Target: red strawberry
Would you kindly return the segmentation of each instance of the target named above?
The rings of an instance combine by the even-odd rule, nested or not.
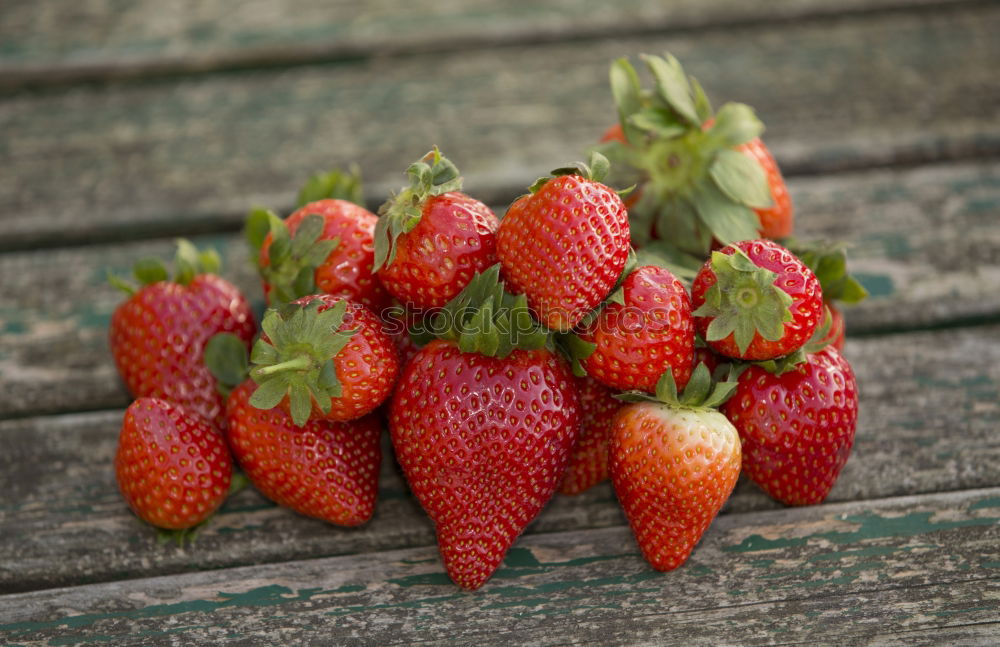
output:
[[[385,203],[380,210],[381,217],[376,228],[374,267],[381,282],[391,294],[411,308],[426,309],[442,307],[459,293],[477,272],[482,271],[496,262],[495,237],[499,222],[492,210],[483,203],[460,192],[462,180],[456,167],[435,148],[407,170],[412,184]]]
[[[643,554],[655,569],[666,572],[682,565],[732,492],[740,471],[741,451],[737,432],[725,417],[712,407],[727,395],[728,389],[716,388],[705,402],[698,403],[708,392],[711,382],[707,369],[701,366],[694,374],[683,399],[678,400],[668,371],[657,387],[657,401],[641,401],[625,406],[615,418],[610,445],[610,472],[613,486]]]
[[[820,503],[826,498],[848,458],[854,440],[858,411],[858,394],[854,374],[848,362],[831,346],[819,352],[808,354],[805,361],[778,375],[753,364],[739,376],[737,390],[722,409],[739,432],[743,448],[743,466],[746,474],[772,497],[789,505],[804,505]]]
[[[559,488],[560,493],[568,495],[579,494],[608,478],[608,446],[613,420],[623,403],[614,397],[611,389],[591,378],[577,378],[581,413],[581,427],[579,437],[572,451],[565,475]]]
[[[396,457],[413,492],[436,526],[440,551],[449,576],[462,588],[479,588],[497,568],[513,542],[556,491],[578,434],[580,418],[579,396],[568,363],[544,348],[548,335],[536,325],[529,331],[530,317],[524,296],[512,297],[498,285],[499,266],[475,278],[439,316],[447,325],[442,337],[424,346],[405,368],[389,406],[390,430]]]
[[[708,256],[714,240],[724,244],[765,236],[785,236],[791,234],[792,212],[787,190],[776,164],[758,137],[764,128],[749,106],[728,102],[715,114],[700,84],[686,75],[675,57],[643,56],[656,84],[651,90],[643,91],[637,72],[625,58],[613,62],[610,82],[619,113],[619,127],[607,130],[599,147],[612,161],[616,174],[612,181],[625,185],[636,184],[637,201],[629,209],[635,246],[646,245],[651,236],[661,239],[655,245],[680,256],[692,256],[697,263]]]
[[[508,209],[497,235],[497,252],[508,287],[511,291],[525,294],[529,305],[543,324],[554,330],[568,331],[606,298],[620,277],[629,255],[630,236],[627,211],[619,195],[600,181],[608,170],[607,160],[596,153],[589,167],[581,163],[578,168],[553,170],[554,177],[540,179],[531,189],[531,193],[516,200]]]
[[[112,283],[130,293],[129,298],[118,306],[112,314],[109,333],[110,349],[118,370],[129,392],[135,397],[149,396],[163,398],[185,406],[221,428],[224,424],[224,401],[216,386],[216,381],[203,363],[203,354],[207,341],[218,332],[232,332],[248,347],[255,332],[255,324],[248,302],[235,286],[218,276],[219,261],[214,252],[199,253],[188,241],[178,241],[177,276],[171,282],[162,263],[152,259],[138,263],[134,275],[144,286],[136,291],[126,283],[112,277]]]
[[[830,317],[830,326],[829,331],[825,337],[820,342],[821,346],[829,345],[835,348],[839,351],[843,351],[845,340],[846,329],[842,313],[834,304],[829,301],[825,301],[826,308],[828,309]]]
[[[246,380],[232,392],[227,403],[228,428],[227,438],[239,464],[255,487],[266,497],[301,514],[345,526],[361,525],[372,517],[376,500],[378,475],[381,459],[381,425],[377,416],[371,415],[348,422],[335,422],[319,419],[310,420],[303,428],[296,427],[290,417],[280,407],[262,412],[248,402],[255,387],[251,380]]]
[[[279,405],[290,414],[296,425],[303,426],[311,417],[337,421],[352,420],[371,413],[390,395],[399,371],[399,359],[393,339],[383,330],[383,322],[362,305],[347,299],[331,295],[311,295],[267,312],[262,323],[263,334],[254,346],[251,361],[254,365],[249,374],[260,385],[249,402],[260,409],[270,409]]]
[[[712,253],[711,259],[704,264],[694,280],[691,293],[697,331],[713,350],[728,357],[751,360],[767,360],[787,355],[799,349],[808,341],[823,319],[823,297],[819,281],[809,268],[784,247],[770,240],[750,240],[739,242]]]
[[[594,351],[581,362],[588,375],[617,390],[653,391],[658,380],[665,370],[672,370],[675,382],[681,389],[688,383],[693,367],[694,331],[690,299],[683,285],[669,270],[654,266],[643,266],[630,273],[622,284],[621,298],[608,304],[578,335],[582,340],[595,345]]]
[[[159,398],[141,397],[133,402],[126,411],[120,433],[115,462],[116,478],[122,494],[133,511],[146,522],[163,529],[184,529],[193,527],[208,518],[226,499],[232,479],[232,459],[222,434],[206,420],[188,408]]]
[[[258,267],[262,278],[265,295],[270,302],[283,303],[318,292],[351,298],[379,313],[389,305],[389,296],[371,270],[374,259],[374,233],[378,217],[361,205],[361,185],[358,175],[347,176],[335,173],[314,176],[300,194],[300,207],[283,222],[271,212],[255,209],[248,221],[248,232],[252,241],[258,249]]]

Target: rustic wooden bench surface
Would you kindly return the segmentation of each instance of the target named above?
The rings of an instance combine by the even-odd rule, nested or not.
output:
[[[11,0],[0,9],[0,576],[0,644],[317,644],[1000,645],[1000,82],[1000,4],[968,0],[793,0],[755,4],[732,0],[599,3],[593,0],[484,2],[471,6],[420,0],[380,3],[297,1],[233,3],[96,0],[80,4]],[[546,170],[574,161],[614,118],[606,77],[611,58],[674,52],[719,105],[730,98],[753,104],[769,128],[765,137],[787,173],[802,236],[841,239],[851,244],[851,266],[873,297],[847,312],[848,348],[862,394],[855,451],[826,504],[784,508],[744,481],[684,567],[658,574],[643,561],[608,483],[577,497],[557,496],[514,546],[501,568],[480,592],[466,593],[449,582],[438,559],[433,531],[391,459],[384,461],[376,517],[360,529],[341,529],[279,509],[250,488],[234,496],[187,547],[165,544],[131,514],[118,493],[111,465],[126,396],[105,344],[109,316],[121,297],[104,280],[107,270],[122,272],[143,255],[169,256],[176,234],[219,249],[229,276],[259,304],[260,294],[239,229],[248,207],[260,204],[288,211],[300,180],[315,170],[357,161],[367,177],[372,207],[402,181],[406,164],[437,143],[466,172],[466,190],[501,208]]]

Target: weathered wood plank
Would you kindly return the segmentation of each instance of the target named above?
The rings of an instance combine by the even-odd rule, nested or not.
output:
[[[122,412],[114,411],[0,422],[0,530],[7,541],[0,543],[0,591],[22,590],[237,565],[374,551],[433,543],[433,532],[388,455],[381,474],[381,493],[374,520],[360,529],[342,530],[275,507],[250,490],[237,495],[200,533],[194,547],[158,546],[155,533],[130,514],[117,491],[111,466]],[[1000,407],[1000,325],[988,328],[898,335],[849,341],[848,356],[854,359],[862,400],[856,448],[829,500],[841,502],[1000,485],[1000,445],[997,441]],[[621,525],[625,522],[609,485],[604,484],[579,497],[556,497],[528,531],[534,533]],[[742,482],[727,507],[731,513],[778,507],[749,482]]]
[[[1000,488],[724,516],[715,522],[686,565],[671,574],[656,573],[643,562],[626,527],[526,536],[479,593],[460,592],[443,573],[434,548],[428,547],[43,591],[0,598],[0,631],[12,641],[107,641],[117,645],[146,644],[154,640],[275,645],[293,634],[296,640],[353,645],[465,644],[740,645],[787,644],[990,644],[1000,623],[1000,552]]]
[[[853,243],[851,265],[873,292],[873,298],[846,313],[851,333],[999,317],[1000,306],[1000,230],[994,225],[1000,213],[1000,162],[938,165],[903,171],[884,171],[791,179],[790,188],[798,209],[801,235],[842,239]],[[123,407],[129,402],[115,374],[106,343],[107,319],[123,296],[104,282],[108,268],[124,273],[144,254],[169,258],[173,252],[169,240],[0,254],[1,299],[0,304],[0,417]],[[226,275],[259,302],[262,294],[247,260],[246,246],[238,236],[201,238],[198,242],[218,247],[224,257]]]
[[[338,58],[488,46],[650,31],[677,31],[766,22],[784,22],[845,14],[917,10],[964,3],[968,0],[796,0],[758,4],[727,0],[686,0],[654,5],[640,0],[624,0],[611,5],[594,0],[569,0],[541,3],[526,0],[478,2],[475,6],[427,1],[364,3],[339,1],[293,0],[265,3],[243,3],[235,13],[231,4],[219,0],[176,3],[167,15],[155,1],[122,3],[106,0],[70,7],[47,2],[6,0],[0,30],[0,88],[87,80],[131,78],[159,73],[188,73],[237,67],[285,65]]]
[[[769,127],[768,140],[790,173],[992,155],[1000,152],[1000,87],[994,81],[994,64],[1000,57],[1000,6],[975,4],[947,10],[851,17],[819,23],[757,24],[692,34],[658,35],[466,51],[446,56],[431,54],[371,59],[274,71],[247,72],[115,87],[81,87],[66,91],[16,95],[0,103],[0,159],[7,170],[0,178],[0,221],[4,225],[0,249],[234,228],[251,202],[287,207],[294,187],[313,170],[356,161],[377,187],[371,200],[380,201],[387,186],[399,186],[405,166],[436,143],[464,169],[469,191],[497,204],[509,201],[542,172],[578,158],[614,118],[606,71],[613,57],[671,49],[717,100],[736,99],[754,104]]]

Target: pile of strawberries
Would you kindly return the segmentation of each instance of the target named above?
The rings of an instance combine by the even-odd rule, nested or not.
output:
[[[730,495],[741,471],[777,500],[793,506],[823,502],[848,458],[857,425],[857,389],[851,367],[840,354],[844,326],[834,301],[858,301],[865,292],[846,272],[843,249],[792,241],[792,205],[777,165],[759,138],[762,126],[748,106],[728,103],[714,114],[700,86],[669,57],[643,57],[656,83],[643,90],[636,70],[624,58],[611,65],[611,85],[620,116],[586,163],[553,171],[511,204],[501,220],[488,206],[464,193],[458,168],[436,149],[408,167],[409,184],[382,206],[379,217],[362,207],[356,175],[317,175],[300,192],[300,208],[284,220],[270,211],[254,210],[246,225],[269,306],[258,329],[245,297],[218,274],[218,258],[180,242],[173,280],[158,261],[142,261],[134,273],[143,286],[132,293],[111,317],[110,346],[122,378],[136,399],[126,412],[115,462],[118,482],[129,505],[144,520],[163,529],[189,529],[208,519],[229,494],[235,464],[263,495],[297,512],[347,527],[370,520],[376,503],[383,423],[387,421],[395,457],[413,493],[434,524],[445,569],[458,586],[475,590],[492,575],[515,540],[558,491],[572,496],[609,477],[643,553],[655,569],[668,570],[681,566]]]

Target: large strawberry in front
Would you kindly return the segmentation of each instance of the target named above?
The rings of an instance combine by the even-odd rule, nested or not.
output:
[[[121,280],[113,278],[113,283],[131,295],[117,307],[111,317],[109,337],[110,349],[119,373],[133,397],[151,396],[171,401],[184,406],[221,428],[225,423],[223,398],[216,388],[216,381],[202,360],[207,341],[217,333],[232,333],[248,348],[256,329],[248,302],[236,287],[216,274],[219,266],[218,257],[212,252],[198,252],[188,241],[179,241],[176,262],[176,277],[170,281],[163,265],[154,259],[139,261],[134,274],[143,286],[137,290]]]
[[[608,171],[607,159],[595,153],[590,165],[578,164],[577,168],[555,169],[551,178],[541,178],[531,188],[531,193],[517,199],[509,208],[501,223],[497,236],[497,252],[508,287],[512,292],[525,294],[529,305],[541,323],[554,330],[569,331],[605,299],[619,280],[629,257],[630,233],[627,209],[618,193],[601,182]]]
[[[442,339],[431,341],[408,363],[397,386],[388,412],[395,455],[415,496],[435,524],[440,551],[449,576],[460,586],[471,590],[480,587],[498,567],[511,545],[557,490],[579,430],[580,406],[574,378],[566,361],[543,347],[548,337],[542,329],[511,323],[531,321],[523,296],[516,298],[506,294],[497,282],[498,266],[477,277],[439,316],[449,323]]]

